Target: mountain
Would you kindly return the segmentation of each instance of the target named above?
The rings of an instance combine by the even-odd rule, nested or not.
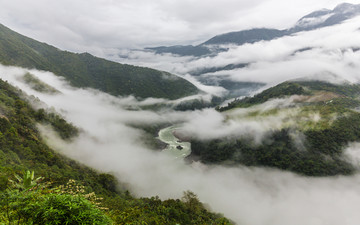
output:
[[[202,46],[211,45],[231,44],[235,44],[240,45],[247,43],[253,43],[264,40],[271,40],[285,35],[286,31],[274,29],[261,28],[257,28],[257,29],[246,30],[237,32],[233,32],[219,35],[212,38],[201,44]]]
[[[168,46],[170,47],[165,46],[155,47],[149,47],[144,49],[154,51],[158,54],[167,53],[169,53],[174,54],[182,56],[186,56],[188,55],[195,56],[199,56],[208,55],[212,52],[207,47],[203,46],[195,46],[189,45],[185,46],[181,45],[177,45],[175,46]]]
[[[88,87],[95,88],[113,95],[133,95],[143,98],[152,97],[172,99],[176,99],[198,93],[198,89],[188,81],[169,73],[148,68],[122,64],[117,63],[93,56],[87,53],[78,54],[60,50],[52,46],[37,41],[19,34],[0,24],[0,63],[7,65],[18,66],[48,71],[64,77],[75,87]]]
[[[190,45],[184,46],[179,45],[166,47],[166,46],[146,48],[146,50],[150,50],[155,52],[156,54],[169,53],[181,56],[192,56],[199,57],[211,55],[215,54],[222,51],[226,51],[227,48],[220,47],[216,47],[219,45],[234,44],[241,45],[247,43],[253,43],[264,40],[271,40],[288,34],[286,30],[282,30],[262,28],[257,28],[255,29],[247,30],[222,34],[214,37],[210,39],[199,45],[195,46]]]
[[[182,56],[194,56],[198,57],[210,55],[225,50],[224,48],[214,48],[214,45],[224,45],[229,44],[240,45],[248,43],[254,43],[260,41],[269,41],[284,36],[293,34],[302,31],[307,31],[338,24],[346,20],[354,17],[360,15],[360,4],[341,3],[332,10],[325,9],[313,12],[303,17],[291,28],[283,30],[264,28],[258,28],[247,30],[232,32],[218,35],[196,46],[189,45],[185,46],[180,46],[182,45],[165,47],[166,46],[148,48],[146,49],[152,50],[157,54],[166,53],[170,53]]]
[[[99,172],[66,157],[56,152],[47,145],[40,134],[36,124],[46,124],[53,127],[60,137],[66,140],[70,140],[79,134],[79,130],[55,113],[49,113],[44,109],[33,109],[28,102],[24,100],[24,93],[0,79],[0,221],[4,224],[116,224],[232,224],[229,220],[220,215],[208,211],[192,192],[185,192],[183,199],[170,199],[162,201],[158,197],[144,198],[134,198],[113,175]]]
[[[266,90],[254,96],[236,100],[223,107],[218,109],[225,116],[228,123],[233,124],[251,123],[259,125],[270,124],[271,128],[261,135],[250,129],[238,137],[227,137],[215,139],[201,140],[193,137],[191,143],[192,151],[189,159],[198,160],[210,164],[242,165],[251,166],[271,167],[290,171],[309,176],[327,176],[343,174],[343,175],[352,174],[356,168],[347,160],[344,151],[350,142],[360,141],[360,113],[358,109],[360,105],[360,85],[347,83],[335,84],[322,81],[288,81]],[[258,141],[257,137],[261,136],[262,140]]]
[[[354,17],[360,15],[360,4],[356,5],[347,3],[343,3],[335,7],[333,10],[325,9],[313,12],[301,18],[295,25],[295,26],[289,29],[288,32],[289,34],[297,32],[302,31],[312,30],[324,27],[338,24],[346,20]]]

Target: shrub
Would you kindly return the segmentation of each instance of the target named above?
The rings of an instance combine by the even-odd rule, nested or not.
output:
[[[110,220],[105,214],[89,201],[83,197],[79,196],[75,196],[67,194],[54,194],[52,193],[45,196],[43,200],[36,203],[32,209],[34,217],[33,218],[33,223],[36,224],[78,224],[98,224],[100,225],[111,224]]]

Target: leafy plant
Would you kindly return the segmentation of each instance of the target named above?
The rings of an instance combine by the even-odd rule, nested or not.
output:
[[[34,171],[25,170],[24,174],[22,179],[18,174],[14,174],[14,178],[15,177],[17,181],[9,180],[13,185],[16,188],[22,190],[26,190],[35,187],[38,183],[38,182],[44,178],[40,177],[39,177],[35,179],[34,178]]]

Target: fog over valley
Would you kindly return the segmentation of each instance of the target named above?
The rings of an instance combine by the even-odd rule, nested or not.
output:
[[[78,198],[99,195],[86,203],[105,216],[108,224],[189,224],[304,225],[360,225],[360,4],[344,3],[334,0],[282,2],[278,0],[234,1],[162,1],[76,1],[73,6],[67,1],[54,3],[53,7],[43,0],[36,0],[33,5],[16,1],[0,1],[0,40],[0,223],[36,223],[35,217],[53,214],[34,213],[38,206],[50,199],[68,195]],[[79,190],[73,194],[71,184]],[[22,200],[24,205],[10,203]],[[34,16],[25,12],[34,9]],[[11,28],[30,37],[22,36]]]
[[[46,141],[58,151],[81,162],[103,171],[112,173],[123,182],[138,196],[148,196],[159,195],[162,199],[180,197],[183,190],[191,190],[198,194],[199,198],[213,209],[220,212],[240,224],[337,224],[342,223],[346,220],[345,224],[356,224],[360,219],[356,205],[360,204],[359,176],[314,178],[305,177],[273,169],[265,168],[210,166],[197,162],[189,164],[180,159],[147,148],[142,140],[142,131],[131,126],[135,124],[169,123],[177,123],[184,124],[184,129],[203,135],[221,136],[226,135],[239,135],[242,129],[251,130],[255,133],[260,133],[273,128],[273,124],[278,124],[283,118],[270,118],[266,121],[248,120],[224,123],[224,116],[212,109],[205,109],[200,111],[178,112],[173,111],[157,112],[143,110],[137,111],[125,110],[130,100],[133,105],[142,104],[133,98],[118,98],[90,89],[78,89],[71,87],[62,79],[48,72],[1,66],[1,78],[20,88],[28,94],[36,97],[49,108],[53,108],[81,130],[81,134],[70,142],[63,141],[48,127],[40,125],[40,129]],[[52,95],[37,92],[23,82],[21,78],[27,71],[60,92],[60,94]],[[290,100],[267,103],[266,109],[276,106],[291,104]],[[352,145],[352,151],[358,151],[357,145]],[[235,114],[242,115],[246,112],[233,112]]]

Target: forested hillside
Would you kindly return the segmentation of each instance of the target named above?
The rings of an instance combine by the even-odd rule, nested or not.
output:
[[[116,96],[119,95],[133,95],[144,98],[149,97],[154,97],[171,99],[175,99],[191,95],[197,93],[198,89],[188,81],[169,73],[148,68],[116,63],[93,56],[87,53],[77,54],[66,51],[62,51],[52,46],[42,43],[21,35],[0,24],[0,63],[7,65],[11,65],[48,71],[64,77],[73,85],[77,87],[92,87]]]
[[[23,100],[24,94],[0,79],[0,218],[1,224],[231,224],[228,220],[217,214],[212,213],[205,209],[203,205],[192,192],[185,192],[183,199],[171,199],[163,201],[157,197],[147,198],[135,198],[119,184],[113,175],[99,172],[80,164],[57,153],[47,146],[42,139],[37,128],[37,123],[52,125],[54,129],[64,140],[70,140],[78,135],[78,129],[64,120],[57,113],[49,113],[43,109],[35,110],[27,102]]]
[[[250,166],[259,166],[272,167],[291,171],[310,176],[323,176],[343,174],[352,174],[355,170],[352,164],[347,161],[344,152],[349,143],[360,141],[360,117],[359,106],[360,86],[351,84],[335,84],[318,81],[292,81],[283,83],[259,93],[253,97],[249,97],[229,103],[227,107],[219,108],[228,118],[236,121],[236,110],[246,110],[245,118],[251,121],[279,120],[279,126],[267,131],[261,143],[257,143],[250,134],[236,138],[232,137],[203,141],[192,138],[192,158],[199,158],[202,162],[216,164],[222,163],[229,164],[240,164]],[[271,103],[274,99],[283,99],[282,104]]]

